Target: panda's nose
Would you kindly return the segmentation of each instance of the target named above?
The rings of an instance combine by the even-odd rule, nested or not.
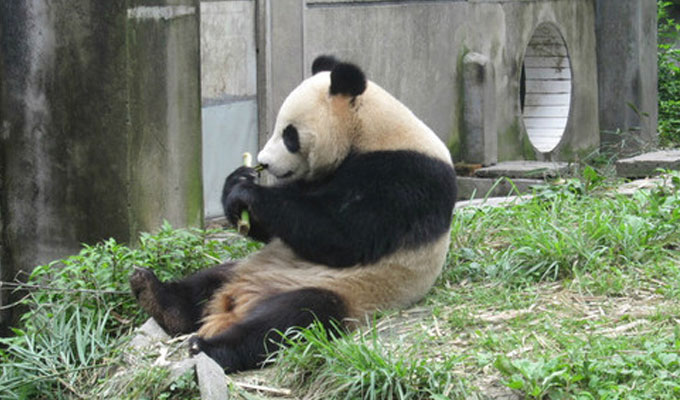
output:
[[[268,154],[268,149],[266,144],[265,147],[262,151],[260,151],[257,157],[257,159],[258,163],[262,165],[266,168],[270,165],[270,158]]]
[[[260,163],[259,165],[262,169],[266,170],[268,168],[268,164],[266,164]]]

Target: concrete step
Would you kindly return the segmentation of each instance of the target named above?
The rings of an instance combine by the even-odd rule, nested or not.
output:
[[[495,178],[504,177],[530,179],[544,179],[548,177],[554,177],[565,174],[569,172],[569,164],[565,162],[551,162],[529,161],[506,161],[487,167],[481,168],[475,171],[475,176],[482,178]]]
[[[512,179],[488,178],[466,177],[457,177],[458,191],[457,199],[462,200],[476,199],[488,197],[504,197],[504,196],[530,193],[533,186],[543,184],[545,181],[538,179],[532,179],[516,178]]]
[[[457,164],[457,170],[463,175],[472,175],[470,176],[458,176],[458,199],[463,200],[488,197],[499,197],[530,193],[533,186],[543,184],[546,178],[560,176],[569,172],[569,164],[564,162],[513,161],[506,161],[487,167],[480,168],[474,165]]]
[[[456,202],[455,208],[460,209],[468,207],[504,207],[513,205],[521,203],[530,200],[532,197],[532,195],[524,195],[520,196],[494,197],[484,198],[480,198],[468,200],[464,200]]]
[[[628,178],[640,178],[658,175],[657,169],[680,170],[680,149],[676,150],[665,150],[646,153],[634,157],[618,160],[615,164],[617,175]]]

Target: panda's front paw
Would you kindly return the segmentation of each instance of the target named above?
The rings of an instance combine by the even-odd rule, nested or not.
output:
[[[222,198],[223,202],[229,195],[237,185],[244,183],[253,183],[257,177],[257,172],[252,168],[243,166],[238,168],[227,177],[224,184],[223,189]]]
[[[226,219],[233,225],[236,225],[241,216],[242,212],[249,209],[252,213],[251,207],[255,199],[254,190],[255,192],[256,185],[252,183],[247,182],[236,185],[226,198],[223,199],[223,205]]]

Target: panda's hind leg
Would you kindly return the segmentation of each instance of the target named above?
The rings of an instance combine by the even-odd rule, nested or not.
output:
[[[269,353],[277,349],[279,344],[283,342],[281,334],[286,332],[290,327],[307,327],[317,319],[327,330],[336,330],[341,327],[342,321],[347,315],[345,302],[336,294],[328,290],[316,288],[304,288],[271,296],[257,303],[243,320],[236,323],[217,335],[208,338],[194,337],[191,344],[191,352],[195,354],[202,351],[219,363],[228,373],[256,368],[264,361]]]
[[[149,314],[171,335],[190,333],[196,331],[200,325],[200,320],[203,315],[203,308],[214,292],[230,279],[234,263],[226,263],[215,267],[203,270],[177,281],[161,282],[150,269],[136,267],[129,279],[131,290],[141,307]]]

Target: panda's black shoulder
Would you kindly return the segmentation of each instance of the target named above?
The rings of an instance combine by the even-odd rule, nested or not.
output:
[[[393,182],[431,177],[435,179],[442,179],[442,184],[452,181],[455,183],[455,172],[451,164],[445,162],[417,151],[407,150],[398,150],[394,151],[351,152],[338,169],[337,176],[343,179],[357,179],[362,178],[370,181],[381,180],[382,185],[389,185]]]

